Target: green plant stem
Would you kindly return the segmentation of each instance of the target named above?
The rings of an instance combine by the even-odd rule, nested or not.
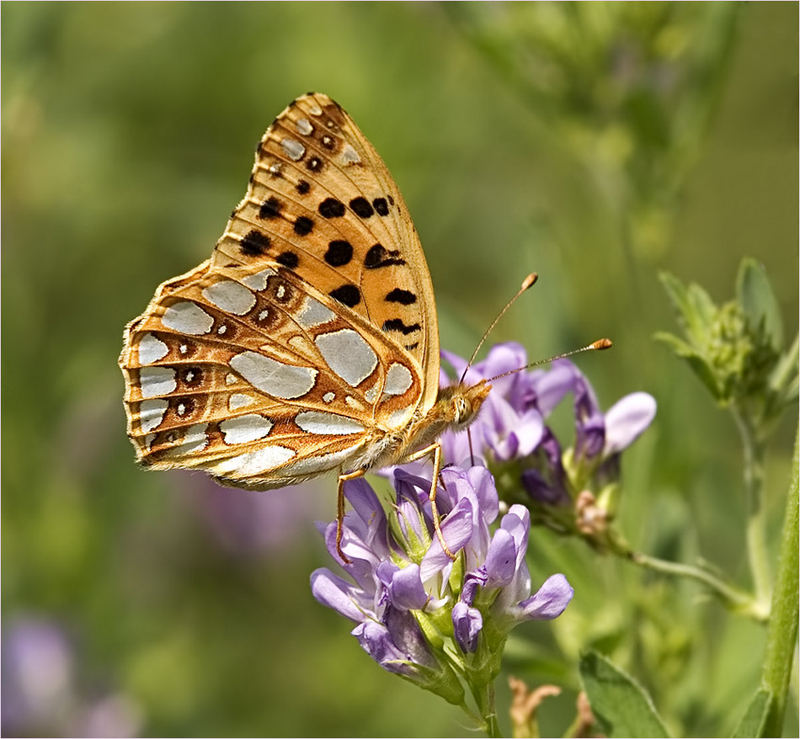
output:
[[[767,634],[767,638],[762,676],[762,686],[772,694],[774,701],[767,720],[765,736],[780,736],[782,727],[787,692],[792,670],[798,627],[798,467],[800,460],[799,444],[800,432],[796,438],[793,462],[792,481],[789,489],[781,542],[777,576]]]
[[[495,705],[495,699],[494,682],[489,682],[480,688],[472,691],[479,711],[484,723],[484,729],[488,737],[501,737],[501,735]]]
[[[747,509],[746,539],[748,559],[756,600],[766,608],[770,598],[770,575],[765,535],[766,527],[766,519],[763,490],[764,473],[763,469],[764,445],[758,438],[753,425],[745,414],[734,408],[733,413],[742,440],[744,460],[743,465],[744,481]]]
[[[707,570],[695,566],[664,560],[637,552],[631,552],[629,558],[635,563],[647,569],[684,578],[692,579],[705,585],[731,609],[760,622],[766,621],[769,614],[767,609],[763,607],[759,601],[747,593],[727,583],[717,576]]]

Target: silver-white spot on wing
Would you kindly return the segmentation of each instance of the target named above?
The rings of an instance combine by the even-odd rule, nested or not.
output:
[[[365,432],[364,426],[349,418],[330,413],[318,411],[305,411],[297,414],[294,420],[296,425],[308,433],[327,435],[344,435]]]
[[[288,157],[294,161],[300,160],[305,155],[305,148],[303,144],[294,139],[286,137],[281,140],[280,145]]]
[[[334,392],[330,391],[325,393],[322,397],[322,398],[325,403],[331,403],[335,398],[336,397]]]
[[[139,371],[141,394],[143,398],[151,398],[169,394],[177,388],[176,373],[174,369],[167,367],[142,367]]]
[[[353,387],[355,387],[372,374],[377,364],[378,358],[371,346],[354,329],[342,329],[338,331],[321,334],[316,337],[315,342],[320,352],[331,370]]]
[[[395,362],[390,366],[386,376],[383,392],[388,395],[403,395],[411,386],[413,381],[411,373],[407,367],[399,363]]]
[[[319,116],[322,115],[322,109],[314,102],[309,103],[309,113],[315,116]]]
[[[253,308],[256,302],[256,298],[250,290],[242,284],[231,280],[222,280],[203,289],[201,294],[210,302],[222,310],[237,315],[243,315]]]
[[[241,393],[233,393],[229,398],[228,404],[229,410],[233,411],[245,407],[254,403],[255,399],[249,395]]]
[[[202,423],[192,425],[188,428],[184,436],[180,445],[174,449],[174,453],[187,454],[202,451],[208,444],[208,438],[206,431],[208,424]]]
[[[290,365],[284,364],[265,356],[252,351],[245,351],[231,358],[230,364],[245,380],[258,389],[272,396],[287,399],[297,398],[303,396],[314,386],[318,372],[315,368]]]
[[[335,319],[335,314],[314,298],[310,297],[306,297],[303,307],[297,318],[299,324],[304,328],[310,328]]]
[[[224,443],[229,444],[235,444],[248,443],[266,437],[269,433],[273,426],[273,421],[258,414],[247,414],[239,417],[227,419],[221,422],[219,426],[224,435]]]
[[[146,333],[140,340],[138,344],[139,363],[144,365],[152,363],[161,359],[168,354],[169,350],[168,345],[150,333]]]
[[[313,474],[331,469],[337,467],[358,452],[363,446],[364,441],[355,445],[333,453],[318,455],[301,460],[287,467],[287,472],[293,475],[298,475]]]
[[[313,126],[307,118],[301,118],[296,121],[295,125],[296,129],[300,134],[305,135],[310,135],[313,131]]]
[[[267,277],[278,274],[273,268],[267,268],[251,275],[247,275],[241,279],[241,282],[249,288],[258,291],[263,291],[267,286]]]
[[[214,474],[224,474],[236,471],[238,477],[252,476],[280,466],[296,455],[295,451],[289,448],[278,445],[268,445],[259,449],[229,458],[216,464],[213,470]]]
[[[342,148],[341,157],[343,163],[347,165],[361,163],[361,158],[357,151],[348,143]]]
[[[148,399],[141,402],[139,408],[139,416],[141,431],[145,433],[150,432],[157,428],[162,422],[168,406],[168,401],[163,399]]]
[[[215,320],[199,306],[192,301],[181,301],[168,306],[161,321],[166,327],[179,332],[192,335],[200,335],[209,333]]]

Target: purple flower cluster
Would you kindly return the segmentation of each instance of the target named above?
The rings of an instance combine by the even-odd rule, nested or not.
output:
[[[445,433],[441,439],[445,463],[437,493],[442,532],[450,557],[435,533],[429,496],[431,473],[424,463],[384,470],[395,488],[383,500],[363,478],[346,482],[344,491],[351,509],[343,519],[341,549],[348,561],[343,561],[337,550],[335,521],[322,528],[328,550],[344,571],[345,577],[324,568],[312,573],[311,584],[315,599],[352,620],[352,633],[365,651],[384,668],[465,707],[465,686],[476,698],[498,674],[503,646],[512,627],[526,620],[557,618],[571,601],[573,591],[563,574],[551,575],[533,595],[526,559],[532,512],[536,519],[591,538],[600,545],[608,513],[594,493],[616,486],[620,453],[644,431],[655,414],[655,400],[644,392],[627,395],[604,414],[587,380],[569,360],[556,360],[550,369],[503,374],[527,365],[525,351],[515,343],[493,347],[486,359],[467,370],[465,359],[443,351],[443,356],[468,386],[489,379],[493,387],[468,433]],[[564,447],[546,421],[551,413],[570,392],[574,398],[575,438],[571,447]],[[493,470],[512,482],[502,493],[510,506],[495,527],[500,508]],[[450,383],[443,371],[441,385]]]
[[[515,373],[492,382],[492,389],[476,421],[470,428],[471,450],[467,433],[447,433],[441,438],[447,462],[461,463],[473,454],[493,466],[513,462],[519,466],[522,485],[534,502],[551,506],[567,506],[577,501],[582,493],[588,490],[598,491],[618,477],[619,456],[649,425],[656,412],[656,402],[648,393],[638,392],[626,395],[603,414],[591,385],[572,362],[563,358],[553,362],[550,369]],[[465,383],[470,384],[525,366],[528,360],[523,347],[510,343],[492,347],[486,359],[467,369]],[[546,422],[549,416],[569,393],[574,398],[575,436],[571,448],[565,449]],[[460,377],[466,366],[465,359],[444,351],[443,356]],[[450,382],[442,373],[442,385]]]
[[[369,655],[383,667],[445,697],[451,703],[464,704],[462,680],[474,681],[476,675],[469,675],[472,663],[497,666],[507,633],[514,625],[529,619],[555,619],[569,603],[573,592],[563,575],[552,575],[536,593],[531,596],[531,581],[525,560],[529,529],[528,510],[522,506],[512,506],[493,535],[489,528],[498,516],[499,506],[493,477],[485,467],[476,466],[466,469],[452,467],[442,470],[443,486],[437,491],[437,503],[442,519],[441,529],[448,548],[456,556],[455,562],[447,555],[434,531],[429,494],[430,479],[395,470],[393,499],[384,507],[372,487],[362,478],[346,482],[345,493],[352,509],[344,518],[342,548],[350,563],[342,562],[337,553],[335,521],[323,529],[328,550],[349,577],[342,577],[325,568],[315,571],[310,579],[314,598],[350,619],[356,625],[351,632]],[[490,680],[495,674],[487,674],[481,679]]]

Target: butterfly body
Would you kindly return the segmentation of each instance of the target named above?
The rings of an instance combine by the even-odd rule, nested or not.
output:
[[[153,469],[202,469],[226,485],[258,489],[280,488],[332,470],[344,476],[408,460],[431,446],[447,427],[463,427],[474,417],[490,387],[485,384],[440,389],[438,324],[431,280],[419,240],[401,194],[380,157],[344,110],[326,95],[310,93],[295,100],[276,119],[259,142],[247,192],[233,213],[209,260],[160,286],[144,313],[127,325],[119,363],[126,381],[125,400],[129,434],[141,463]]]

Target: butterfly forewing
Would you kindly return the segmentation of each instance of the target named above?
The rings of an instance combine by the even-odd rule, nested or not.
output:
[[[265,257],[279,261],[315,287],[356,312],[371,325],[386,333],[394,344],[407,350],[416,360],[425,378],[424,405],[431,406],[438,388],[438,330],[431,281],[420,243],[400,192],[378,154],[339,105],[323,94],[309,94],[294,101],[274,122],[260,142],[247,194],[235,211],[211,261],[215,266],[242,260],[257,261]]]

